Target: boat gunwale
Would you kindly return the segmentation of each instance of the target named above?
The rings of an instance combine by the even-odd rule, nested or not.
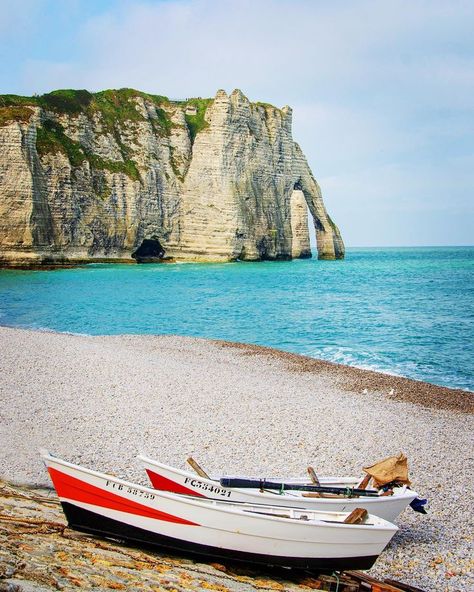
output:
[[[195,475],[189,471],[172,466],[153,459],[147,455],[141,453],[137,455],[137,459],[159,466],[163,467],[173,472],[177,472],[185,476],[191,476],[196,479],[206,481],[215,484],[219,484],[219,478],[214,478],[210,476],[206,478],[199,475]],[[305,483],[303,478],[293,479],[286,480],[292,483],[304,484]],[[281,477],[267,477],[267,481],[281,479]],[[344,479],[348,479],[354,482],[359,481],[355,478],[348,477],[350,478],[341,478]],[[331,476],[331,481],[337,482],[337,478]],[[258,477],[253,477],[249,476],[244,478],[258,479]],[[226,488],[220,485],[219,486],[229,490],[233,488]],[[308,480],[306,483],[310,484]],[[289,491],[284,493],[291,493]]]

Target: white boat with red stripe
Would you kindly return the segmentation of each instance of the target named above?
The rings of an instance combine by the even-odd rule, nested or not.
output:
[[[42,456],[60,500],[70,527],[87,533],[170,549],[182,554],[189,553],[213,558],[239,560],[262,564],[312,568],[322,570],[369,569],[397,531],[397,526],[375,516],[368,515],[362,524],[345,524],[348,513],[315,512],[280,506],[246,504],[192,497],[159,491],[69,463],[43,451]]]
[[[190,472],[169,466],[143,455],[137,457],[143,465],[154,488],[159,490],[211,499],[225,499],[230,501],[293,507],[317,511],[350,512],[355,508],[364,508],[370,513],[389,521],[393,522],[406,507],[416,498],[418,494],[405,486],[393,488],[392,493],[385,496],[383,491],[372,489],[367,490],[368,496],[350,496],[350,491],[357,479],[349,478],[320,478],[320,485],[325,486],[334,486],[348,489],[346,494],[330,497],[326,493],[317,498],[305,491],[293,490],[272,491],[264,489],[254,488],[223,487],[218,480],[197,476]],[[293,479],[285,479],[285,483],[303,483],[299,480]]]

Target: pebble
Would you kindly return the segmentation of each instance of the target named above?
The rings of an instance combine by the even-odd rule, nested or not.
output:
[[[0,477],[19,483],[49,484],[37,450],[43,447],[69,461],[146,484],[146,476],[134,457],[141,452],[171,465],[185,468],[185,460],[190,453],[210,474],[231,473],[290,476],[301,476],[309,464],[320,474],[361,475],[361,468],[402,450],[408,457],[413,488],[430,501],[427,516],[407,510],[398,519],[400,530],[369,573],[377,577],[391,577],[426,590],[462,591],[474,589],[472,494],[474,424],[469,392],[464,399],[455,391],[451,402],[444,388],[436,407],[437,387],[404,379],[390,383],[394,377],[333,365],[266,349],[176,336],[118,336],[94,337],[27,331],[0,327]],[[410,398],[409,385],[425,398]]]

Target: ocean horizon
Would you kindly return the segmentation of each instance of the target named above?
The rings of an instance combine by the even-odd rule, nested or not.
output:
[[[134,265],[120,264],[92,264],[74,268],[32,271],[0,270],[0,324],[14,327],[93,335],[134,334],[174,334],[262,345],[326,360],[466,390],[474,391],[474,246],[409,247],[350,247],[343,261],[296,260],[285,262],[186,263]]]

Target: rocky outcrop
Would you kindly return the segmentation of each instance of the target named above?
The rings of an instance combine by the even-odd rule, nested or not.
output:
[[[134,590],[142,592],[172,591],[179,592],[200,592],[204,590],[222,592],[245,592],[266,591],[307,592],[311,589],[338,589],[342,592],[351,592],[369,589],[369,585],[362,587],[362,581],[369,581],[375,590],[376,580],[359,572],[317,575],[307,571],[255,566],[245,563],[228,562],[224,565],[209,557],[193,557],[185,554],[160,552],[139,548],[123,541],[102,539],[68,528],[58,498],[49,488],[32,485],[19,485],[0,480],[0,502],[3,508],[0,517],[0,592],[49,592],[82,590],[88,592],[123,590]],[[378,589],[396,592],[413,588],[389,588],[378,582]]]
[[[308,206],[303,192],[299,189],[294,189],[290,197],[291,217],[292,245],[292,257],[297,258],[309,258],[312,256],[308,231]]]
[[[86,91],[59,91],[31,98],[6,95],[0,98],[0,265],[23,266],[46,264],[72,264],[91,261],[134,261],[132,254],[147,240],[157,240],[169,258],[208,261],[282,259],[311,256],[308,227],[308,208],[314,222],[319,257],[325,259],[343,258],[344,247],[339,231],[326,212],[319,188],[298,145],[292,140],[290,107],[278,109],[270,105],[251,102],[237,89],[230,96],[220,90],[214,99],[193,99],[176,101],[127,89],[90,94]]]

